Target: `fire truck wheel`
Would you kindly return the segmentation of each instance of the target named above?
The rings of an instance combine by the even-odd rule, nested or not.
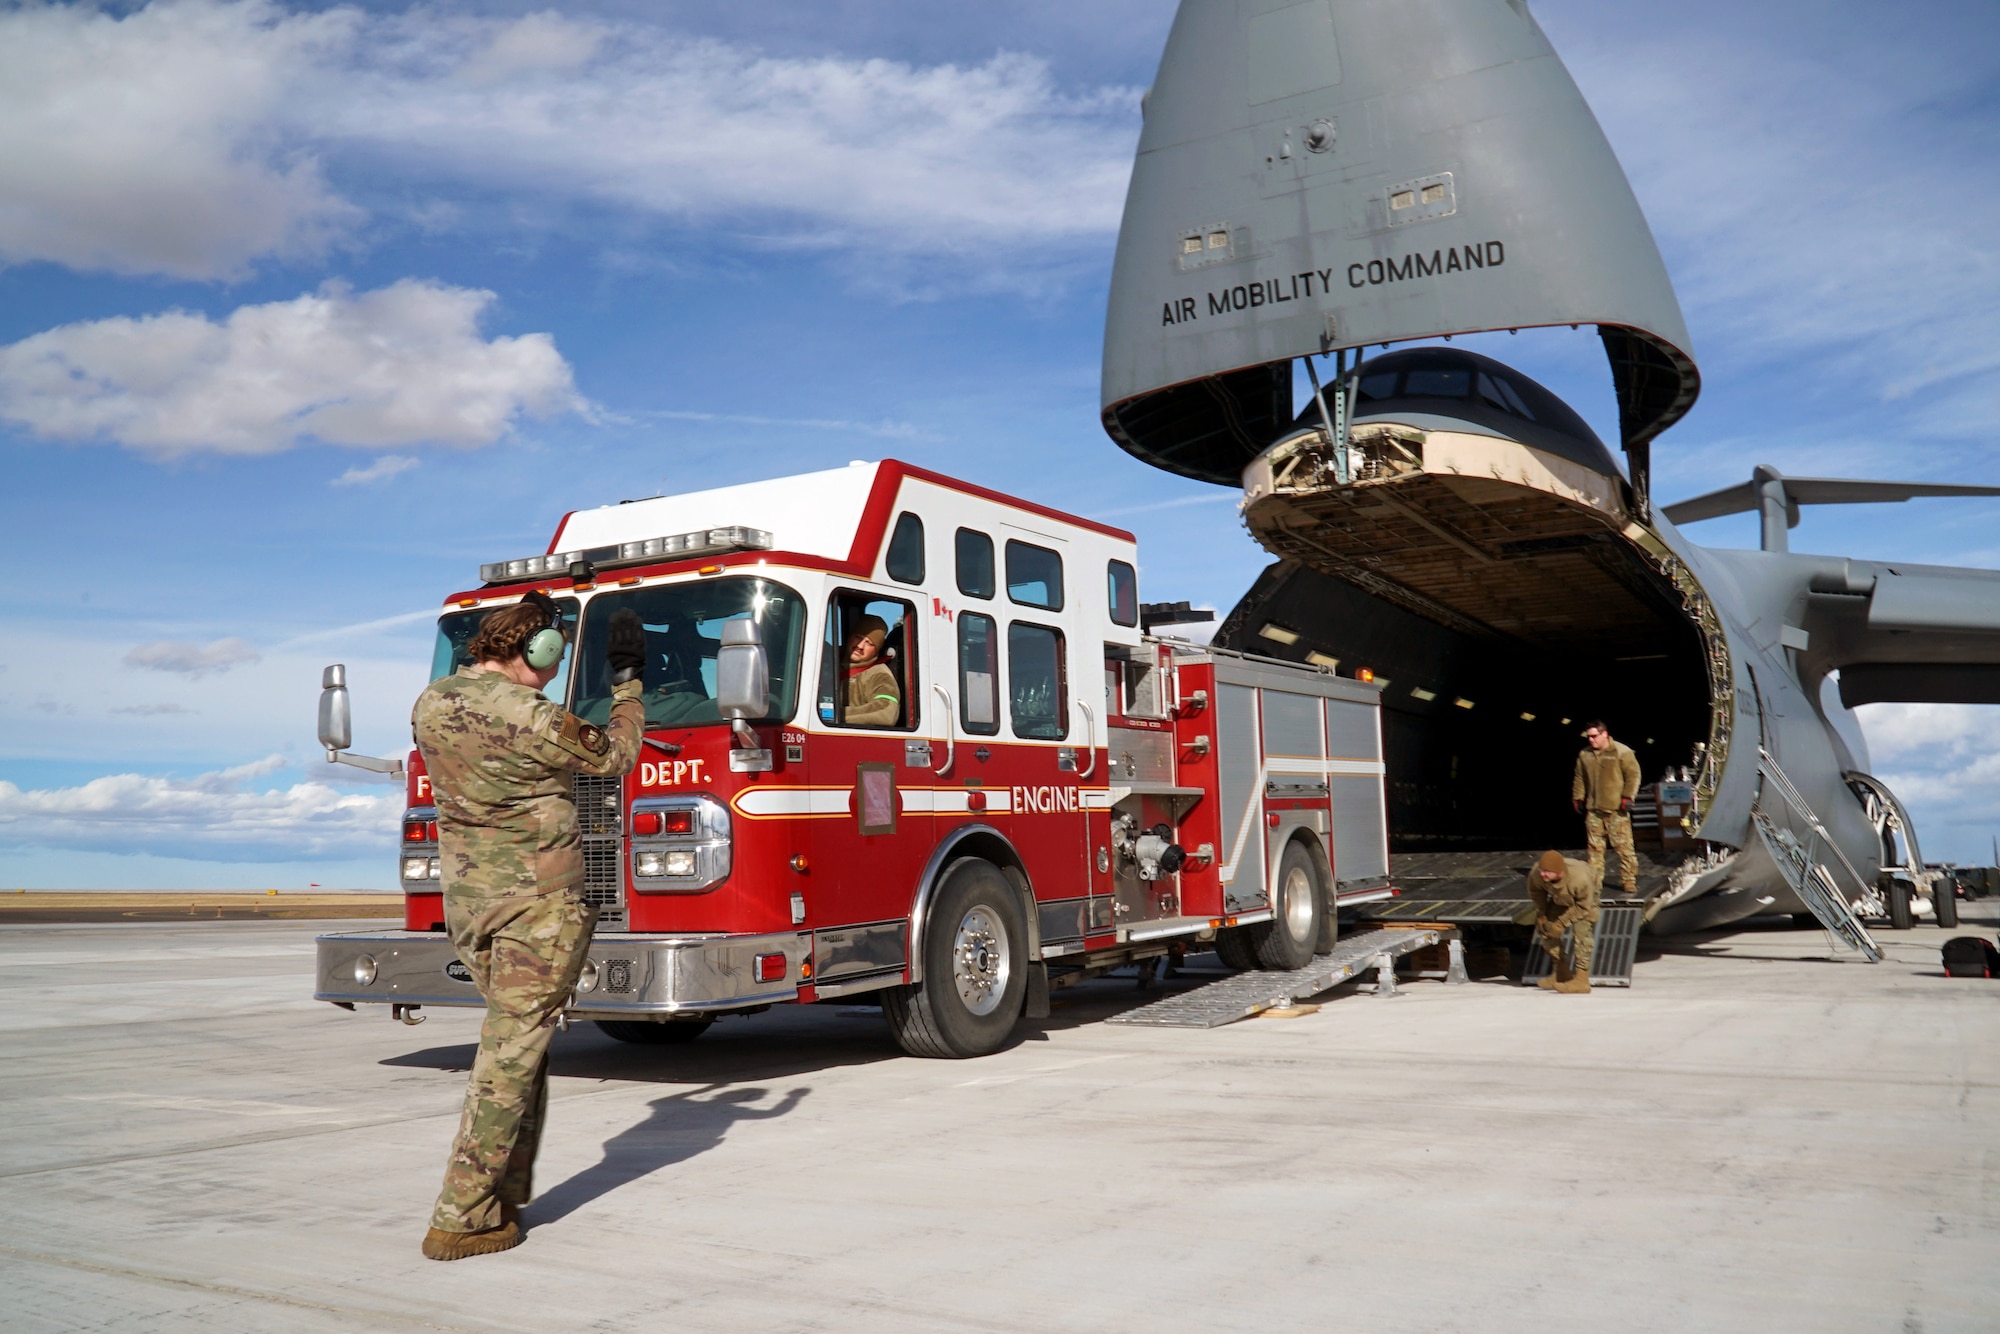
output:
[[[1255,944],[1249,937],[1247,928],[1220,928],[1215,935],[1214,948],[1220,961],[1227,967],[1239,970],[1250,970],[1258,967]]]
[[[1279,864],[1271,922],[1260,925],[1256,959],[1263,968],[1271,970],[1292,970],[1310,965],[1320,938],[1324,901],[1308,849],[1296,840],[1288,844]]]
[[[683,1020],[660,1022],[641,1020],[599,1020],[594,1023],[606,1035],[620,1042],[641,1045],[684,1045],[697,1039],[713,1024],[712,1020],[691,1021]]]
[[[1026,933],[1018,896],[1003,873],[989,862],[968,857],[949,869],[930,912],[923,949],[924,982],[883,992],[883,1010],[899,1045],[910,1055],[961,1059],[991,1053],[1007,1039],[1023,1009],[1027,974]]]

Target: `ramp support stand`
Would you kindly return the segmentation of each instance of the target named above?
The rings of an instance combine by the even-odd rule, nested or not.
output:
[[[1375,964],[1377,975],[1375,993],[1376,997],[1394,997],[1398,994],[1395,977],[1395,965],[1393,957],[1386,953],[1376,955]]]
[[[1446,985],[1458,985],[1467,983],[1469,979],[1466,969],[1463,942],[1455,933],[1448,942],[1449,959]]]

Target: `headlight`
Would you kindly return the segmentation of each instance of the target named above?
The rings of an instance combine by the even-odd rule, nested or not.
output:
[[[640,877],[657,877],[665,875],[666,854],[660,852],[642,851],[635,856],[635,874]]]
[[[432,859],[421,857],[405,858],[402,867],[402,878],[406,880],[423,880],[429,878],[431,873]]]
[[[696,872],[696,857],[693,851],[670,851],[664,854],[664,873],[669,876],[693,876]]]
[[[434,857],[429,859],[429,877],[434,880],[441,880],[441,858]]]
[[[364,953],[356,957],[352,966],[352,975],[355,982],[363,986],[371,985],[377,976],[377,963],[371,955]]]

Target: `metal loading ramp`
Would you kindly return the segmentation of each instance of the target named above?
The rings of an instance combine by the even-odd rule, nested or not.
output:
[[[1638,939],[1643,923],[1643,905],[1634,899],[1604,904],[1596,926],[1595,953],[1589,976],[1593,986],[1631,986]],[[1523,985],[1533,985],[1554,971],[1554,961],[1537,937],[1532,938],[1522,977]]]
[[[1375,929],[1341,939],[1329,954],[1300,969],[1286,972],[1249,971],[1230,975],[1196,988],[1108,1018],[1106,1023],[1208,1029],[1242,1020],[1266,1010],[1286,1008],[1299,999],[1314,995],[1388,962],[1392,974],[1394,959],[1455,936],[1449,929]],[[1453,972],[1463,981],[1463,973],[1454,948]]]

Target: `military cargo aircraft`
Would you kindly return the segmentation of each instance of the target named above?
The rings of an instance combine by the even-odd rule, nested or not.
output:
[[[1933,894],[1908,814],[1870,769],[1849,709],[1871,701],[2000,702],[2000,573],[1789,552],[1800,505],[2000,493],[2000,488],[1784,476],[1767,466],[1721,491],[1660,507],[1650,495],[1651,443],[1689,411],[1701,387],[1691,339],[1645,218],[1600,127],[1523,0],[1183,0],[1150,92],[1114,263],[1102,371],[1103,424],[1115,442],[1150,465],[1241,489],[1248,531],[1278,558],[1217,631],[1226,646],[1374,672],[1384,688],[1393,849],[1406,856],[1574,847],[1581,832],[1564,799],[1581,720],[1602,715],[1638,753],[1648,778],[1673,778],[1655,810],[1685,838],[1648,887],[1647,916],[1657,932],[1716,927],[1760,913],[1810,913],[1866,957],[1878,956],[1862,916],[1904,921]],[[1624,468],[1572,408],[1517,369],[1459,347],[1394,345],[1478,332],[1589,324],[1599,331],[1615,384]],[[1691,542],[1675,525],[1738,511],[1761,514],[1761,550],[1719,550]],[[1956,907],[1942,891],[1930,909],[1949,922]],[[1313,392],[1293,389],[1302,361]]]

